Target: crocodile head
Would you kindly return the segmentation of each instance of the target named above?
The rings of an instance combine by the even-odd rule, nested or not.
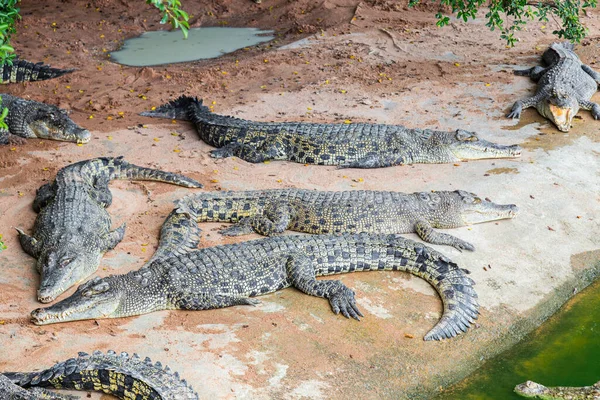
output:
[[[82,236],[74,236],[64,237],[56,244],[54,244],[49,248],[44,249],[37,261],[37,268],[41,275],[40,284],[37,294],[40,302],[47,303],[52,301],[72,286],[83,280],[96,271],[102,255],[101,251],[92,249],[99,246],[93,246]]]
[[[23,119],[23,124],[28,137],[35,137],[54,140],[81,143],[86,143],[90,141],[91,135],[89,131],[80,127],[69,117],[67,112],[55,106],[47,104],[35,102],[29,102],[26,107],[29,108],[24,112]]]
[[[527,382],[517,385],[514,389],[515,393],[516,393],[523,397],[529,398],[533,398],[546,399],[545,395],[548,393],[548,388],[540,384],[536,383],[532,381],[525,381]],[[553,396],[549,398],[554,398]]]
[[[85,283],[79,286],[75,293],[69,297],[47,308],[39,308],[31,312],[32,322],[37,325],[43,325],[55,323],[89,319],[102,318],[118,317],[118,311],[121,306],[123,295],[121,288],[117,281],[116,277],[112,276],[104,278],[96,277]]]
[[[460,190],[455,191],[429,192],[418,193],[419,199],[422,205],[421,208],[424,218],[428,220],[434,226],[438,228],[453,228],[496,220],[512,218],[516,216],[518,212],[518,207],[513,204],[503,205],[481,198],[475,194]]]
[[[560,91],[554,90],[550,97],[536,104],[536,107],[539,113],[554,123],[561,132],[568,132],[571,126],[573,119],[578,112],[580,107],[578,100],[574,97]]]
[[[454,132],[449,132],[435,131],[429,142],[434,144],[433,148],[436,148],[445,154],[439,155],[438,159],[444,159],[448,162],[495,158],[502,158],[519,157],[521,154],[521,148],[516,145],[502,145],[490,142],[479,138],[476,133],[459,129]]]

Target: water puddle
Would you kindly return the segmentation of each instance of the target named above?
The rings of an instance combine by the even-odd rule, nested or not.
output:
[[[120,50],[111,53],[111,59],[117,63],[129,66],[151,66],[215,58],[242,48],[273,40],[273,31],[250,28],[208,27],[204,28],[193,28],[189,30],[188,38],[184,39],[180,30],[168,31],[157,31],[147,32],[137,37],[126,40]]]
[[[568,302],[552,317],[524,340],[506,352],[491,360],[471,376],[451,389],[442,393],[437,399],[485,400],[506,399],[523,399],[512,392],[517,384],[530,380],[549,386],[590,386],[600,380],[600,341],[598,337],[600,333],[600,281],[597,281]]]

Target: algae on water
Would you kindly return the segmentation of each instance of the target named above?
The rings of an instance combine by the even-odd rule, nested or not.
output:
[[[111,59],[117,63],[129,66],[149,66],[199,60],[219,57],[227,53],[243,48],[272,40],[272,31],[249,28],[208,27],[206,28],[193,28],[189,30],[188,38],[184,39],[179,31],[157,31],[147,32],[137,37],[126,40],[122,48],[111,53]]]

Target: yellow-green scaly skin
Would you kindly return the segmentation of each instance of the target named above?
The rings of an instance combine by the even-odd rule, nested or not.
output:
[[[198,395],[185,381],[180,379],[178,373],[171,371],[169,367],[163,367],[160,362],[152,363],[149,358],[141,359],[135,353],[132,357],[125,353],[116,354],[113,350],[106,353],[97,351],[92,354],[80,353],[78,357],[61,362],[46,370],[39,372],[27,372],[23,373],[13,372],[4,374],[14,383],[25,388],[43,387],[48,388],[103,392],[114,396],[120,399],[135,400],[198,400]]]

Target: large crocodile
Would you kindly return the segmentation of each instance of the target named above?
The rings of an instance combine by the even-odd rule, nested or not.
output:
[[[18,83],[32,81],[40,81],[55,78],[74,71],[76,69],[61,69],[53,68],[40,62],[34,64],[25,60],[17,59],[12,61],[12,63],[4,63],[0,65],[0,75],[1,83]]]
[[[534,398],[545,400],[600,400],[600,381],[591,386],[577,387],[548,387],[531,381],[527,381],[524,383],[520,384],[515,387],[514,391],[521,396],[528,398]]]
[[[81,143],[87,143],[91,139],[91,135],[89,131],[80,127],[68,117],[67,112],[55,106],[40,102],[28,100],[7,94],[1,94],[1,106],[8,108],[8,114],[5,120],[8,126],[8,130],[0,130],[0,145],[7,144],[22,143],[27,138],[38,138]]]
[[[129,164],[121,157],[116,158],[97,158],[72,164],[61,169],[53,182],[43,185],[38,191],[33,205],[35,211],[39,212],[35,222],[33,236],[26,235],[22,230],[18,229],[20,242],[25,251],[37,259],[37,268],[41,275],[40,287],[38,291],[38,299],[43,302],[50,302],[70,287],[88,276],[96,270],[103,254],[114,247],[122,240],[125,229],[125,223],[111,232],[111,219],[105,208],[111,204],[112,198],[108,185],[109,181],[115,179],[150,180],[166,182],[192,188],[203,187],[200,183],[181,175]]]
[[[453,337],[466,330],[478,316],[477,296],[472,286],[474,282],[466,276],[467,272],[433,249],[397,235],[373,234],[362,233],[351,235],[296,235],[272,237],[235,244],[211,247],[160,258],[139,270],[125,274],[93,279],[80,286],[73,295],[49,307],[36,309],[31,314],[32,321],[38,325],[88,319],[127,317],[167,309],[203,310],[238,305],[253,305],[258,302],[252,297],[266,294],[292,286],[307,294],[328,299],[334,313],[357,319],[362,315],[355,303],[354,292],[338,280],[316,280],[315,277],[358,271],[387,270],[403,270],[422,277],[437,290],[443,301],[443,314],[440,320],[425,336],[424,340],[439,340]]]
[[[124,399],[147,400],[198,400],[198,395],[185,380],[181,380],[178,373],[173,371],[168,367],[163,367],[160,362],[153,364],[149,358],[142,359],[136,354],[130,356],[125,352],[118,354],[112,350],[105,353],[96,350],[92,355],[80,352],[77,358],[72,358],[56,364],[50,368],[42,371],[21,373],[17,372],[7,372],[3,374],[15,384],[25,388],[50,388],[89,391],[100,391]],[[73,399],[72,396],[57,395],[57,399]],[[26,400],[40,399],[40,397],[26,398]]]
[[[408,233],[415,232],[424,240],[430,243],[449,245],[461,250],[475,250],[473,245],[451,235],[435,231],[434,228],[455,228],[472,224],[514,217],[519,209],[514,205],[500,205],[461,190],[452,191],[426,192],[408,194],[399,192],[369,191],[324,192],[299,189],[277,189],[273,190],[231,192],[212,192],[196,193],[185,197],[177,203],[186,205],[195,214],[197,222],[241,222],[221,232],[226,235],[239,235],[255,232],[268,236],[281,233],[287,229],[314,234],[371,232],[378,233]]]
[[[600,119],[600,105],[589,100],[597,90],[600,83],[600,74],[587,65],[583,64],[573,50],[573,44],[566,42],[562,43],[554,43],[543,53],[542,60],[546,67],[538,66],[525,70],[514,71],[516,75],[528,76],[538,83],[536,94],[532,97],[515,102],[507,118],[519,118],[523,108],[535,107],[541,115],[552,121],[560,131],[567,132],[570,128],[573,119],[580,109],[590,110],[594,119]]]
[[[522,150],[517,146],[504,146],[480,139],[476,134],[459,129],[454,132],[437,131],[426,129],[410,129],[397,125],[369,124],[327,124],[292,122],[277,123],[255,122],[212,113],[199,99],[187,96],[181,97],[151,111],[140,113],[145,116],[189,120],[194,123],[203,141],[219,149],[211,151],[211,157],[218,158],[236,156],[248,162],[256,163],[272,160],[288,160],[300,163],[359,168],[373,168],[416,163],[449,163],[464,160],[491,158],[518,157]]]

